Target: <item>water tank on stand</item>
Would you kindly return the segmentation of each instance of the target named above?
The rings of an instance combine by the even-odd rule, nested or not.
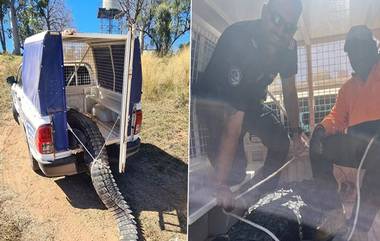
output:
[[[103,0],[102,3],[102,8],[107,9],[105,10],[117,9],[115,10],[120,10],[120,2],[117,0]]]
[[[101,19],[100,20],[100,31],[103,33],[107,33],[111,34],[114,33],[119,34],[121,33],[121,29],[120,22],[117,20],[118,16],[121,12],[121,8],[119,0],[103,0],[102,3],[102,7],[98,9],[98,14],[97,18]]]

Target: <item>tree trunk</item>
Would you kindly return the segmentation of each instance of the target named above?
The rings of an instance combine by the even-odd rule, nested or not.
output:
[[[139,33],[140,51],[142,55],[143,54],[144,48],[144,28],[143,26]]]
[[[6,43],[6,38],[4,28],[4,19],[2,19],[4,18],[0,19],[0,39],[3,51],[3,53],[6,53],[7,52]]]
[[[51,30],[51,19],[49,6],[48,4],[47,9],[45,20],[47,25],[47,30]],[[49,2],[48,3],[49,5]]]
[[[51,26],[50,19],[46,18],[47,30],[51,30]]]
[[[13,54],[19,55],[21,54],[20,47],[20,40],[18,28],[17,21],[16,10],[14,4],[15,6],[15,0],[11,0],[10,6],[11,16],[12,33],[14,46]]]

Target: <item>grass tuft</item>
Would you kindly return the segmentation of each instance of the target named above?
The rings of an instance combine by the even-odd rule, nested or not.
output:
[[[189,89],[190,51],[189,47],[185,47],[175,54],[160,58],[152,52],[144,52],[142,57],[143,75],[143,96],[144,100],[156,101],[166,99],[174,99],[177,107],[183,107],[188,103]]]
[[[12,75],[16,75],[17,71],[18,68],[21,62],[21,57],[7,54],[1,54],[0,57],[0,113],[3,112],[2,113],[6,112],[11,109],[11,104],[12,104],[11,100],[10,87],[7,83],[6,80],[7,77]],[[0,116],[4,115],[0,114]]]

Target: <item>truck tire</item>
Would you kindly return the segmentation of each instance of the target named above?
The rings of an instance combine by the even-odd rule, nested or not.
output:
[[[34,172],[37,172],[40,176],[42,173],[42,171],[40,171],[40,168],[37,161],[34,159],[30,151],[30,150],[27,151],[29,151],[30,163],[31,167]],[[29,147],[28,145],[28,150],[29,148]]]
[[[20,124],[18,118],[19,115],[16,109],[15,108],[14,104],[12,104],[12,109],[13,117],[17,124],[19,125]]]
[[[34,172],[36,172],[41,175],[42,171],[41,173],[39,172],[40,170],[38,163],[33,157],[32,153],[31,153],[29,145],[26,131],[25,127],[23,128],[24,132],[25,140],[27,145],[29,158],[30,162],[29,162],[31,167]]]
[[[67,120],[72,129],[94,158],[99,157],[94,160],[84,149],[84,161],[87,165],[89,169],[93,185],[98,195],[104,204],[113,214],[117,222],[121,241],[134,241],[138,240],[138,233],[135,219],[129,206],[125,200],[118,187],[112,174],[109,164],[108,156],[105,147],[102,151],[100,155],[99,154],[104,143],[104,139],[101,134],[96,124],[89,118],[74,110],[69,110],[67,113]]]

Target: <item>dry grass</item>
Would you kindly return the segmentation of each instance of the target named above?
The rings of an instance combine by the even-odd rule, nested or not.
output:
[[[189,77],[189,71],[190,51],[189,47],[185,47],[179,52],[173,55],[162,58],[157,57],[154,53],[145,52],[142,57],[143,75],[143,112],[144,112],[142,132],[142,141],[155,145],[187,163],[188,155],[188,127]]]
[[[180,51],[173,55],[161,58],[157,57],[154,53],[149,52],[145,52],[142,57],[143,75],[143,83],[144,99],[156,101],[156,100],[171,99],[175,100],[177,105],[182,106],[188,102],[189,91],[190,51],[189,47],[185,47]]]
[[[21,240],[23,225],[22,226],[23,221],[19,218],[12,217],[7,210],[7,205],[12,198],[13,195],[10,190],[4,187],[4,184],[2,180],[3,176],[3,162],[5,159],[2,154],[2,150],[0,150],[0,235],[0,240],[5,241],[14,241]],[[10,116],[9,113],[11,109],[11,103],[10,86],[6,83],[6,78],[11,75],[15,75],[18,67],[21,61],[21,57],[4,54],[0,56],[0,128],[3,124],[3,121]]]
[[[11,108],[10,87],[7,83],[6,78],[11,75],[16,75],[17,70],[19,65],[21,62],[21,57],[17,56],[10,55],[4,54],[6,55],[0,55],[0,122],[5,112],[8,112]],[[0,124],[1,126],[1,121]]]
[[[22,229],[15,218],[9,217],[9,215],[5,210],[3,203],[6,202],[6,197],[4,197],[5,194],[9,194],[9,190],[8,190],[1,188],[0,191],[0,233],[2,237],[0,237],[0,240],[5,241],[16,241],[21,239]]]
[[[175,100],[169,99],[162,99],[164,100],[152,101],[146,100],[142,102],[143,108],[143,117],[142,132],[141,134],[143,142],[152,144],[167,152],[171,155],[182,160],[186,163],[188,162],[188,102],[180,107],[177,107]]]

